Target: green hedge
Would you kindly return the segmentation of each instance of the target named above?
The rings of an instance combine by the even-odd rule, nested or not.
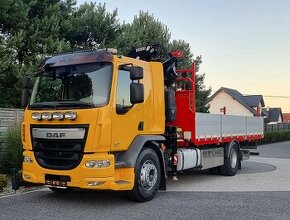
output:
[[[2,174],[0,174],[0,192],[4,190],[2,189],[7,186],[7,182],[8,180],[6,176]]]
[[[3,141],[7,149],[0,159],[0,173],[8,173],[10,172],[12,168],[16,168],[19,170],[23,169],[22,168],[22,151],[23,153],[21,138],[21,126],[20,124],[10,128],[5,133],[3,136]]]
[[[290,140],[290,130],[286,130],[284,131],[269,132],[265,132],[264,137],[265,138],[260,141],[260,144],[273,143],[277,142]]]

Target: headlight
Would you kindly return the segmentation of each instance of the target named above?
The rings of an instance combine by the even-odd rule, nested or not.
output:
[[[55,119],[62,120],[64,117],[63,113],[59,112],[54,112],[52,116],[54,120]]]
[[[41,120],[41,113],[37,112],[33,112],[35,113],[32,113],[32,119],[35,120]]]
[[[65,120],[66,119],[75,120],[77,116],[77,113],[75,112],[65,112],[64,115]]]
[[[87,168],[105,168],[110,166],[110,160],[89,160],[91,161],[87,161],[85,165],[86,165]]]
[[[48,112],[45,112],[41,114],[43,120],[51,120],[52,118],[52,114]]]

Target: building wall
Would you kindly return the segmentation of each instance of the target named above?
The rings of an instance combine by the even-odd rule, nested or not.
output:
[[[221,108],[226,107],[226,114],[229,115],[249,116],[255,116],[251,112],[237,101],[232,98],[234,97],[232,97],[223,91],[222,91],[214,97],[213,100],[210,101],[209,104],[210,105],[209,112],[213,114],[223,114],[220,110]]]

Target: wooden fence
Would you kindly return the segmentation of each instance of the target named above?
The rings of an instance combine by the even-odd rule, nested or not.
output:
[[[6,149],[5,143],[3,141],[3,136],[4,134],[9,128],[14,126],[19,123],[23,120],[23,110],[21,109],[2,108],[1,108],[0,109],[0,158],[5,153]]]

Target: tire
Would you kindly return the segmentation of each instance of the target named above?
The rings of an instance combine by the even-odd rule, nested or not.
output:
[[[226,146],[225,149],[224,161],[224,165],[219,167],[220,169],[221,174],[225,175],[226,176],[234,176],[237,172],[239,168],[240,161],[239,152],[239,147],[237,143],[236,142],[232,142]]]
[[[54,192],[61,193],[63,193],[72,192],[74,189],[75,188],[69,187],[65,189],[61,188],[50,187],[48,188]]]
[[[128,192],[129,199],[138,202],[146,202],[152,200],[156,195],[160,185],[161,179],[161,171],[159,159],[155,151],[150,148],[144,148],[138,156],[135,168],[135,179],[134,188]]]
[[[209,170],[209,174],[214,175],[220,175],[221,174],[220,169],[220,167],[213,167],[215,168],[210,168]]]

